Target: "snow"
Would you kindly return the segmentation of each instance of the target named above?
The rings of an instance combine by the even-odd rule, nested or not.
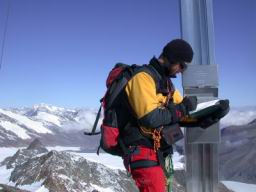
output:
[[[43,181],[41,181],[39,182],[34,183],[31,185],[20,185],[15,187],[17,187],[21,189],[35,192],[49,192],[49,190],[43,186],[42,185]],[[2,184],[6,184],[11,186],[15,186],[15,184],[15,183],[9,181],[9,178],[13,169],[6,169],[6,166],[1,166],[0,169],[0,183]]]
[[[237,182],[231,181],[222,181],[223,184],[229,189],[234,191],[235,192],[255,192],[256,190],[256,185],[254,184],[249,184]]]
[[[55,115],[44,112],[39,112],[36,117],[36,119],[45,121],[51,123],[52,123],[60,127],[61,125],[61,123],[59,117]]]
[[[7,169],[6,166],[1,166],[0,169],[0,183],[3,184],[8,184],[10,175],[11,175],[11,171],[12,173],[13,169]]]
[[[125,170],[123,163],[123,162],[122,158],[117,156],[113,156],[109,154],[105,153],[100,153],[99,156],[95,153],[82,153],[72,152],[72,154],[77,155],[79,155],[84,158],[90,161],[102,164],[112,169],[116,169]]]
[[[14,112],[9,111],[1,109],[0,108],[0,113],[1,113],[10,117],[11,118],[12,118],[18,121],[18,123],[20,123],[24,125],[30,129],[31,129],[37,132],[37,133],[41,133],[45,134],[48,133],[53,134],[52,131],[51,131],[45,127],[43,125],[41,122],[37,122],[30,119],[22,115],[14,113]]]
[[[5,130],[13,132],[14,134],[23,139],[28,139],[32,138],[26,133],[26,130],[18,125],[15,124],[7,121],[0,121],[0,126],[2,126]]]
[[[34,192],[48,192],[50,191],[46,188],[45,187],[44,185],[42,186],[38,189]]]
[[[114,192],[114,190],[110,188],[103,188],[98,186],[94,184],[90,184],[91,186],[100,192]]]
[[[28,185],[19,185],[15,187],[17,187],[21,189],[35,192],[49,192],[49,190],[42,185],[43,181],[41,179],[41,181],[33,183],[34,184]]]
[[[73,183],[75,183],[72,179],[65,175],[61,174],[57,175],[57,177],[61,178],[63,180],[67,180]]]
[[[19,148],[12,148],[0,147],[0,162],[1,162],[7,157],[12,156],[16,153]],[[13,169],[6,169],[6,167],[5,166],[1,166],[0,169],[0,183],[7,184],[9,181],[9,176],[10,176]]]
[[[1,153],[0,158],[0,162],[2,162],[6,157],[13,156],[17,151],[18,150],[23,148],[18,148],[8,147],[10,148],[4,147],[0,147],[0,155]]]
[[[34,109],[38,109],[43,108],[49,111],[50,112],[65,111],[66,111],[67,109],[60,107],[55,106],[48,104],[43,103],[39,104],[33,106]],[[69,111],[74,111],[72,110],[68,110]]]
[[[18,138],[15,136],[11,135],[7,133],[6,136],[9,140],[12,140],[14,141]]]
[[[80,151],[80,147],[71,147],[59,146],[55,146],[53,147],[46,147],[49,151],[53,150],[60,151]]]
[[[78,160],[84,159],[82,157],[76,154],[77,155],[71,154],[72,155],[71,158],[73,162],[80,161]]]
[[[184,163],[181,162],[181,160],[184,156],[179,154],[178,152],[174,152],[173,156],[172,157],[174,170],[181,170],[185,169],[185,167]]]

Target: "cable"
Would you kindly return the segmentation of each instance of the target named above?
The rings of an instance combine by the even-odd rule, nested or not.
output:
[[[2,67],[2,66],[4,51],[6,38],[7,30],[9,16],[10,6],[10,0],[8,0],[7,9],[7,14],[4,26],[3,42],[1,48],[0,63],[0,71]]]

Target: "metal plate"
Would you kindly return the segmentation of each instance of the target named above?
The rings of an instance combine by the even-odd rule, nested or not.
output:
[[[218,87],[218,80],[217,65],[199,65],[191,64],[190,66],[189,64],[187,70],[183,73],[182,80],[183,86],[185,89],[195,87],[193,88],[199,87],[197,88],[206,87]]]

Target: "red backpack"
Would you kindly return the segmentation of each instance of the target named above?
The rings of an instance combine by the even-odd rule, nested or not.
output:
[[[106,81],[106,85],[107,89],[104,97],[100,100],[101,104],[98,112],[91,133],[85,132],[85,135],[96,135],[101,133],[101,137],[100,144],[99,148],[101,148],[106,152],[115,155],[121,156],[126,153],[124,144],[123,144],[122,140],[119,136],[119,129],[116,111],[114,107],[118,106],[118,102],[120,102],[117,98],[128,82],[133,76],[139,72],[144,71],[152,75],[152,70],[147,67],[146,65],[142,66],[134,65],[128,65],[120,63],[117,63],[113,69],[110,72]],[[101,113],[102,106],[104,110],[104,115],[102,123],[100,132],[95,132]]]

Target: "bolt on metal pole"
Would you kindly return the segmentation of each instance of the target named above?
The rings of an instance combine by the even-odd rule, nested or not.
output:
[[[184,95],[193,95],[198,97],[199,103],[216,99],[218,96],[218,73],[217,66],[215,62],[214,43],[213,15],[212,6],[212,0],[180,0],[180,6],[181,28],[182,38],[187,41],[192,45],[194,52],[194,58],[192,63],[184,73],[182,77],[182,82],[184,91]],[[217,192],[219,180],[218,175],[218,147],[220,140],[220,135],[219,124],[217,123],[205,130],[199,128],[189,128],[185,129],[185,151],[186,173],[186,192]]]

